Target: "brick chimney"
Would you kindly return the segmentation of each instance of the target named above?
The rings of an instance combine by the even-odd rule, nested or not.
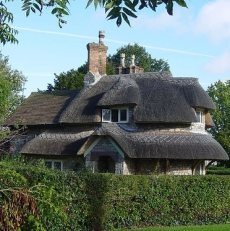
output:
[[[125,67],[125,54],[123,53],[121,54],[120,55],[120,64],[116,69],[116,74],[126,74],[139,73],[143,73],[144,71],[144,69],[140,67],[135,65],[135,55],[132,55],[131,58],[131,63],[129,67]]]
[[[107,51],[108,47],[104,45],[103,38],[104,40],[105,34],[103,31],[99,31],[99,43],[91,43],[87,44],[88,54],[88,71],[92,73],[94,75],[102,75],[100,76],[106,75],[106,67]]]

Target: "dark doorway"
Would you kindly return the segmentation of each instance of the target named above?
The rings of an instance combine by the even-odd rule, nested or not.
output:
[[[109,156],[100,156],[98,160],[98,172],[101,173],[115,173],[115,161]]]

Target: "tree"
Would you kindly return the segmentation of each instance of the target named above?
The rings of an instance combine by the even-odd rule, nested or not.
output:
[[[221,144],[228,154],[230,157],[230,80],[229,80],[225,82],[219,81],[215,83],[208,87],[208,93],[215,103],[216,105],[216,110],[212,112],[212,117],[216,127],[212,127],[210,131],[217,141]],[[226,166],[230,167],[230,161],[228,161]]]
[[[148,53],[144,47],[140,46],[137,44],[131,45],[129,44],[118,49],[116,53],[116,54],[113,55],[108,57],[108,64],[112,63],[113,67],[119,66],[120,62],[120,55],[121,53],[125,53],[125,62],[126,66],[130,65],[131,56],[135,54],[135,64],[143,68],[145,72],[156,72],[165,71],[170,72],[170,68],[168,63],[162,59],[156,60],[158,59],[153,59],[149,53]]]
[[[25,78],[22,74],[22,73],[17,70],[14,70],[10,67],[8,58],[3,56],[0,53],[0,125],[4,120],[4,119],[10,115],[22,101],[23,97],[21,93],[25,82]]]
[[[130,25],[129,17],[137,18],[137,10],[149,9],[156,12],[157,6],[164,5],[169,15],[173,15],[173,8],[175,3],[182,7],[187,7],[185,0],[88,0],[87,6],[94,5],[96,10],[98,6],[105,9],[105,13],[108,20],[116,20],[117,27],[121,25],[123,20],[129,25]],[[51,14],[57,17],[59,26],[62,27],[62,25],[66,23],[65,16],[69,15],[70,11],[69,10],[70,0],[22,0],[22,10],[25,11],[27,17],[32,12],[41,14],[46,8],[51,9]],[[3,45],[8,42],[17,43],[18,41],[16,37],[18,31],[11,27],[11,25],[13,22],[14,18],[12,13],[8,11],[7,2],[13,1],[15,0],[5,0],[0,2],[0,41]]]
[[[84,64],[76,70],[75,69],[71,69],[70,71],[60,73],[59,75],[55,74],[54,85],[50,84],[48,84],[47,89],[48,91],[59,90],[68,90],[79,89],[83,87],[83,84],[84,76],[87,72],[87,64]]]
[[[130,64],[131,55],[135,55],[136,59],[136,65],[143,67],[145,72],[156,72],[165,71],[170,72],[170,68],[168,63],[162,59],[157,60],[152,58],[150,54],[147,52],[145,48],[137,44],[131,45],[129,44],[118,49],[114,55],[109,55],[107,62],[106,71],[107,75],[115,74],[116,67],[120,65],[120,54],[125,52],[126,58],[126,66],[129,66]],[[59,90],[68,90],[79,89],[83,87],[84,83],[84,76],[87,72],[87,63],[85,63],[76,70],[72,69],[69,71],[60,73],[59,75],[55,74],[54,85],[48,83],[47,89],[48,91]]]

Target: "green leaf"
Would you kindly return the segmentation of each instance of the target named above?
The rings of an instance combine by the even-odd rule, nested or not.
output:
[[[139,10],[141,10],[146,7],[147,7],[147,4],[145,0],[139,0],[141,1],[141,5],[139,6]]]
[[[137,16],[131,11],[127,8],[125,7],[121,8],[123,9],[124,13],[132,17],[137,18]]]
[[[124,0],[125,5],[130,9],[135,12],[136,12],[136,10],[134,4],[129,0]]]
[[[110,9],[114,6],[114,2],[112,1],[110,1],[106,3],[105,8],[106,11]]]
[[[87,9],[91,4],[92,4],[93,0],[89,0],[86,6]]]
[[[149,0],[149,7],[154,11],[156,11],[157,4],[157,0]]]
[[[126,14],[122,12],[122,16],[126,23],[131,27],[129,20]]]
[[[177,4],[181,6],[181,7],[185,7],[188,8],[186,2],[183,0],[175,0]]]
[[[31,7],[31,10],[34,14],[35,12],[36,11],[34,7]]]
[[[118,27],[121,25],[122,21],[122,18],[120,14],[117,19],[116,23]]]
[[[28,17],[30,13],[30,9],[27,9],[26,12],[26,17]]]
[[[33,4],[34,8],[36,8],[40,13],[41,11],[41,9],[38,4],[34,3]]]
[[[115,18],[118,17],[119,13],[120,15],[121,7],[116,7],[114,8],[108,13],[107,18],[112,19],[111,17]]]
[[[169,0],[166,6],[167,11],[169,15],[173,15],[173,1],[171,0]]]
[[[136,7],[139,2],[139,0],[134,0],[133,3],[134,7]]]
[[[57,7],[55,7],[51,12],[51,14],[56,14],[58,12],[59,8]]]

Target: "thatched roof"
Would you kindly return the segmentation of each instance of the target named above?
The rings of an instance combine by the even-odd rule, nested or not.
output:
[[[43,132],[29,141],[25,144],[20,152],[20,153],[25,154],[29,154],[29,155],[33,154],[40,155],[76,155],[78,151],[81,147],[86,141],[93,132],[92,130],[79,132],[78,133],[68,132],[64,132],[61,130],[48,130]]]
[[[193,108],[197,107],[207,109],[214,109],[215,107],[212,101],[206,92],[201,87],[196,78],[174,78],[158,73],[143,73],[141,74],[131,74],[108,76],[102,77],[100,81],[90,88],[83,91],[76,99],[72,101],[70,105],[62,115],[60,121],[66,123],[99,122],[100,122],[100,115],[98,109],[99,106],[105,106],[128,105],[132,104],[136,105],[134,116],[134,120],[137,122],[157,123],[161,122],[176,123],[185,123],[198,122]]]
[[[22,105],[18,107],[16,111],[5,123],[7,125],[27,125],[50,124],[58,124],[61,113],[66,109],[66,105],[78,94],[78,91],[56,91],[54,92],[41,92],[33,93],[24,101]]]
[[[131,131],[127,131],[122,128],[117,124],[111,124],[104,124],[94,132],[85,145],[85,149],[91,145],[94,140],[101,136],[106,136],[111,137],[130,158],[152,158],[175,159],[191,159],[214,160],[227,160],[228,156],[224,150],[219,143],[214,140],[209,134],[204,134],[185,132],[178,131],[178,132],[163,131],[150,129],[138,129]],[[82,154],[82,151],[78,154]]]
[[[138,123],[189,123],[197,121],[194,108],[214,109],[215,107],[212,101],[205,91],[200,86],[196,78],[174,78],[163,73],[143,73],[139,74],[132,74],[105,76],[100,79],[95,85],[84,89],[80,92],[48,93],[42,93],[32,94],[8,121],[9,125],[17,123],[28,125],[44,124],[67,123],[97,123],[101,122],[101,107],[123,105],[130,105],[134,106],[134,121]]]

